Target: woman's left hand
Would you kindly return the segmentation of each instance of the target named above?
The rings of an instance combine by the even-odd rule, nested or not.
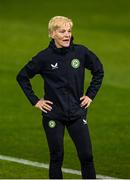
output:
[[[87,96],[83,96],[80,98],[81,104],[80,105],[81,107],[85,106],[85,109],[89,107],[92,101],[92,99],[91,99]]]

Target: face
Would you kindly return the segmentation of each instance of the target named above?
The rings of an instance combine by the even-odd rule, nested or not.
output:
[[[54,31],[53,31],[51,36],[54,40],[57,48],[69,47],[71,39],[71,34],[72,36],[71,32],[71,28],[69,23],[65,23],[67,24],[63,24],[62,27],[59,28]]]

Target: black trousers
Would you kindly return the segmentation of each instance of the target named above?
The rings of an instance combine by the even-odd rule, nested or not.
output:
[[[65,127],[67,128],[68,132],[74,143],[76,147],[78,156],[80,161],[81,167],[82,178],[85,179],[96,179],[96,175],[93,160],[92,149],[87,122],[82,118],[79,119],[74,121],[69,121],[69,122],[54,120],[43,117],[43,125],[46,135],[48,143],[50,154],[49,176],[50,179],[62,179],[63,177],[61,168],[62,166],[64,154],[64,143],[63,141],[64,137],[64,133]]]

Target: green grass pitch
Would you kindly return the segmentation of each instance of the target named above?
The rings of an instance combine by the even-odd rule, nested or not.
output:
[[[104,66],[105,72],[105,76],[102,87],[100,91],[89,109],[88,121],[93,147],[94,158],[97,174],[112,176],[119,178],[130,178],[130,155],[129,151],[130,147],[130,135],[129,131],[130,123],[130,38],[130,0],[83,0],[78,3],[73,0],[60,1],[60,0],[51,1],[36,0],[38,1],[12,0],[1,0],[0,3],[0,154],[41,162],[49,163],[49,156],[47,144],[41,121],[41,112],[33,107],[31,105],[25,97],[16,81],[16,75],[22,66],[38,52],[48,46],[49,40],[47,30],[47,23],[52,16],[59,15],[67,16],[73,19],[74,23],[74,27],[73,31],[75,43],[83,44],[96,53],[100,58]],[[0,160],[0,178],[48,178],[48,171],[44,169],[27,166],[11,162]],[[80,167],[75,148],[67,132],[65,134],[65,150],[64,167],[74,169],[80,170]],[[38,75],[32,80],[33,88],[38,96],[42,97],[43,82]],[[90,79],[90,74],[86,71],[85,88],[86,88]],[[63,178],[81,178],[77,175],[65,174]]]

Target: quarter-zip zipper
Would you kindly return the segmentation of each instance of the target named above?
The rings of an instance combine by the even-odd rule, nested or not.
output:
[[[67,118],[69,118],[70,114],[69,108],[70,110],[69,106],[70,108],[70,103],[69,90],[69,64],[68,60],[69,60],[67,57],[68,53],[64,56],[65,67],[67,82],[67,87],[66,91],[67,99]]]

